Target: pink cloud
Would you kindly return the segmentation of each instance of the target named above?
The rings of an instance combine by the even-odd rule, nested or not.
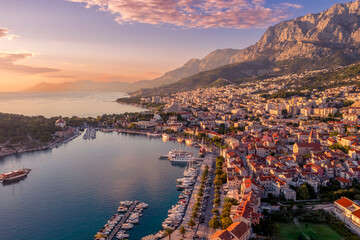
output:
[[[265,0],[66,0],[73,2],[85,3],[88,8],[93,6],[97,7],[102,11],[107,11],[114,15],[117,22],[121,24],[139,22],[137,23],[158,24],[170,24],[182,27],[193,28],[252,28],[262,28],[271,24],[289,17],[288,9],[301,7],[296,4],[284,4],[281,6],[271,8],[265,7]]]
[[[34,54],[33,53],[25,52],[0,52],[0,69],[9,71],[22,73],[27,74],[38,74],[42,73],[57,72],[61,70],[57,69],[43,67],[38,67],[26,65],[19,64],[15,63],[20,60],[21,60],[34,56]]]
[[[0,38],[7,38],[5,39],[11,40],[18,37],[17,35],[9,34],[9,30],[5,28],[0,28]]]

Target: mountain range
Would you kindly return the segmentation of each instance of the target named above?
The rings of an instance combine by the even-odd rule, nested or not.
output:
[[[274,26],[269,27],[258,42],[244,49],[220,49],[212,52],[202,59],[191,59],[181,67],[166,73],[159,78],[131,83],[103,83],[102,88],[95,82],[86,82],[90,86],[81,89],[88,89],[95,85],[102,90],[136,91],[134,95],[144,95],[163,94],[203,87],[217,86],[240,82],[245,79],[266,74],[278,74],[298,72],[307,69],[315,69],[353,63],[360,59],[360,0],[342,4],[336,4],[326,11],[316,14],[312,14],[279,23]],[[29,90],[36,91],[50,88],[57,89],[71,88],[71,85],[80,86],[81,82],[58,85],[51,85],[43,83]]]

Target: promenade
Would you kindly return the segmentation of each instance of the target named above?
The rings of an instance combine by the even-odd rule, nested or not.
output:
[[[198,177],[197,177],[193,192],[186,211],[183,221],[181,226],[184,226],[186,229],[186,233],[184,238],[180,233],[179,228],[174,231],[171,235],[171,239],[179,240],[182,239],[191,239],[196,233],[197,227],[197,223],[194,227],[190,228],[188,225],[189,220],[191,219],[191,215],[193,210],[193,208],[196,202],[197,194],[199,190],[201,183],[201,178],[202,174],[205,169],[205,165],[208,165],[210,169],[210,167],[213,159],[213,156],[211,152],[207,152],[207,153],[201,166]]]

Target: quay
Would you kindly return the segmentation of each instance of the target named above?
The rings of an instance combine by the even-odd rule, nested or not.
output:
[[[127,129],[102,129],[102,132],[113,132],[124,133],[129,134],[144,135],[146,136],[147,134],[147,132],[136,131]]]
[[[129,208],[125,215],[123,217],[119,222],[117,225],[108,237],[107,240],[112,240],[115,236],[122,226],[134,209],[139,202],[139,200],[136,200]]]
[[[191,218],[192,211],[196,201],[197,196],[201,183],[201,177],[206,165],[210,167],[211,165],[214,161],[214,157],[212,153],[208,151],[200,168],[200,169],[199,173],[196,179],[196,183],[195,183],[191,197],[188,203],[187,209],[183,219],[182,224],[186,229],[187,230],[185,239],[189,239],[190,238],[197,233],[197,227],[190,228],[187,224]],[[179,228],[178,228],[171,234],[171,239],[178,240],[184,239],[180,233]],[[199,222],[195,224],[199,225]]]

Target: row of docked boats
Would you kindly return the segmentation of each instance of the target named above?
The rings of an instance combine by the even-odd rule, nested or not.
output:
[[[86,140],[95,139],[96,137],[96,129],[92,128],[87,128],[85,134],[83,135],[83,139]]]
[[[196,164],[193,162],[189,162],[186,167],[184,171],[184,177],[177,179],[177,188],[181,191],[178,202],[169,209],[167,218],[163,221],[162,226],[164,228],[155,234],[152,234],[142,238],[142,240],[149,240],[162,239],[166,236],[165,233],[165,229],[169,229],[174,230],[178,228],[182,222],[184,218],[186,211],[188,205],[193,191],[194,185],[196,183],[196,179],[198,175],[199,171]]]
[[[181,190],[179,197],[178,203],[171,208],[168,212],[168,216],[163,223],[162,226],[164,229],[168,228],[174,230],[179,227],[184,217],[188,203],[189,203],[196,179],[199,171],[197,167],[193,162],[189,162],[186,167],[184,171],[184,177],[177,179],[177,184],[176,186],[178,190]]]
[[[99,229],[99,230],[95,236],[95,239],[98,240],[103,240],[107,238],[113,230],[118,223],[120,221],[121,221],[124,216],[125,215],[117,213],[113,215],[101,229]]]
[[[139,223],[139,219],[142,215],[142,211],[148,207],[147,203],[136,201],[135,202],[131,201],[121,201],[118,208],[118,212],[114,214],[108,222],[99,230],[95,236],[95,240],[106,240],[111,235],[113,231],[116,231],[115,235],[117,239],[124,239],[129,237],[129,234],[125,231],[132,229],[134,225]],[[135,207],[132,205],[135,204]],[[118,227],[116,226],[121,225]]]

